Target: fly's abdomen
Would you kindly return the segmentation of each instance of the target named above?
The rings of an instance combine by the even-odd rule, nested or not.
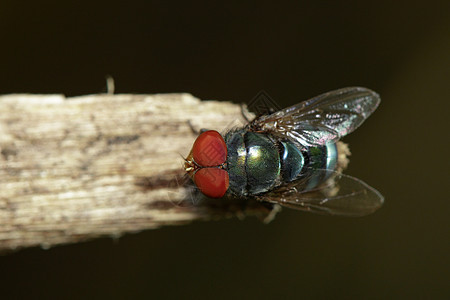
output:
[[[323,146],[311,147],[306,147],[303,152],[305,159],[305,166],[302,172],[302,177],[308,179],[304,190],[309,190],[316,187],[322,183],[330,176],[331,172],[323,172],[323,170],[335,171],[337,164],[337,146],[333,142]]]
[[[281,152],[280,150],[281,162],[281,177],[283,182],[287,183],[296,180],[299,176],[304,166],[304,156],[295,144],[288,140],[280,142],[281,148],[280,146]]]

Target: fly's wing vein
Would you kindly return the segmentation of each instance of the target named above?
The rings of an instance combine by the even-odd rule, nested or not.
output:
[[[382,195],[376,190],[357,178],[329,170],[317,170],[316,175],[322,173],[321,176],[326,176],[330,178],[326,183],[312,190],[305,190],[305,186],[307,181],[303,180],[298,182],[294,182],[286,186],[279,189],[260,196],[260,200],[277,203],[290,208],[322,214],[348,216],[363,216],[372,213],[382,206],[384,199]]]
[[[272,132],[278,135],[282,135],[300,140],[302,144],[310,146],[324,145],[329,142],[335,142],[344,136],[352,132],[362,124],[378,106],[380,102],[380,98],[378,94],[371,90],[361,87],[349,87],[326,93],[269,115],[262,116],[256,119],[252,122],[250,127],[260,131]]]

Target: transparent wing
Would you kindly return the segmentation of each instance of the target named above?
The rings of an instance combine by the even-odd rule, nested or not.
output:
[[[309,190],[304,190],[308,180],[301,180],[294,184],[269,193],[262,196],[260,200],[277,203],[290,208],[322,214],[330,215],[351,216],[363,216],[372,213],[382,206],[384,199],[379,192],[362,181],[356,178],[329,170],[316,170],[314,176],[326,176],[329,178],[326,183],[315,189]]]
[[[297,140],[303,145],[312,146],[323,145],[330,141],[335,142],[344,136],[350,133],[360,126],[370,115],[380,103],[380,98],[378,94],[371,90],[361,87],[348,87],[341,89],[332,91],[276,112],[272,114],[259,117],[251,123],[250,128],[256,131],[272,132],[279,135],[283,135]]]

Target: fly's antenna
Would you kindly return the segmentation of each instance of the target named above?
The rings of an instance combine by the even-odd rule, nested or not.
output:
[[[196,169],[196,165],[194,161],[188,157],[192,157],[191,154],[187,155],[189,156],[185,158],[181,153],[178,153],[182,158],[185,161],[182,163],[182,167],[186,172],[190,172],[195,170]]]

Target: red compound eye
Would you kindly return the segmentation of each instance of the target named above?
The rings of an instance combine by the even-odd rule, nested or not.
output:
[[[225,142],[223,138],[218,132],[213,130],[209,130],[200,134],[194,143],[192,152],[194,160],[197,164],[203,167],[216,166],[223,164],[226,160],[227,154],[227,148]]]
[[[196,185],[204,195],[213,198],[219,198],[223,197],[227,190],[229,185],[229,177],[228,172],[224,170],[219,168],[202,168],[197,171],[194,176],[194,181]]]

